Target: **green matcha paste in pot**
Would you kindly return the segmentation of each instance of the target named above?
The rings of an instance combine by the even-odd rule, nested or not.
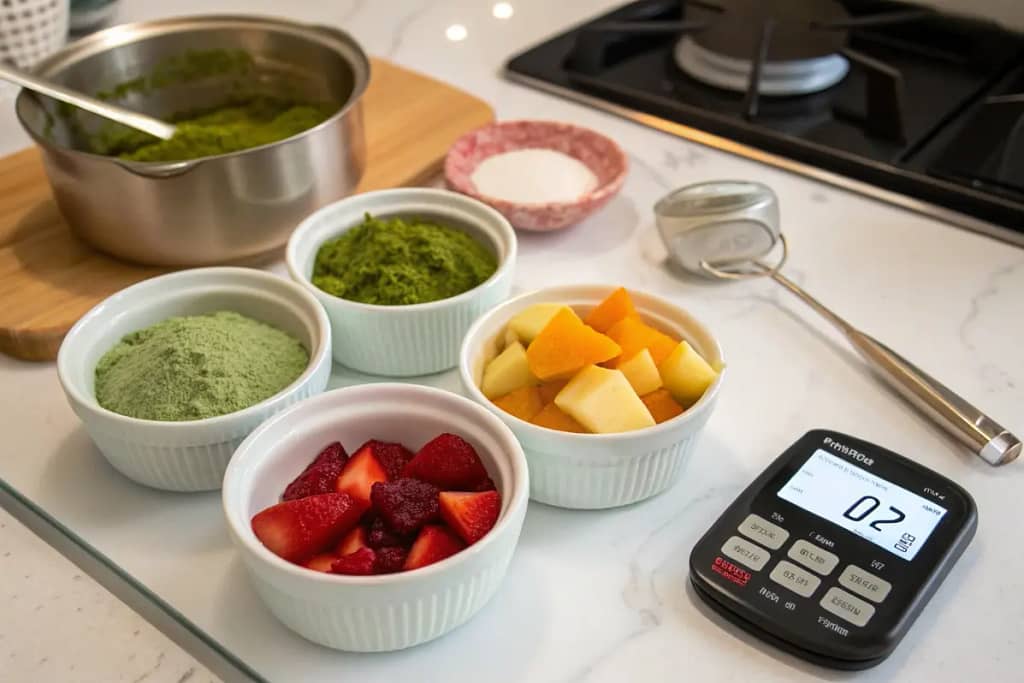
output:
[[[222,311],[202,315],[174,317],[127,335],[101,358],[95,369],[95,396],[101,407],[134,418],[164,421],[198,420],[242,410],[275,395],[296,380],[308,366],[309,354],[300,341],[284,331],[234,312]]]

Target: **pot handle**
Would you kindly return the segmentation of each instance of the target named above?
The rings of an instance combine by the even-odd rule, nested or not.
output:
[[[191,171],[202,164],[202,160],[186,160],[182,161],[159,163],[146,163],[117,161],[118,166],[133,174],[145,177],[158,179],[176,177]]]

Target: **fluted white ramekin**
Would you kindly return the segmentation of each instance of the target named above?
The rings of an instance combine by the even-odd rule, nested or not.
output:
[[[326,392],[277,415],[252,433],[238,449],[226,473],[222,497],[229,530],[259,595],[273,614],[288,627],[313,642],[341,650],[366,652],[402,649],[440,637],[471,618],[493,596],[502,581],[515,548],[527,508],[529,484],[525,455],[511,431],[495,416],[466,398],[437,389],[409,384],[387,383],[355,386]],[[278,501],[285,487],[327,443],[338,440],[351,450],[370,438],[398,441],[415,450],[442,432],[457,433],[475,446],[503,500],[496,526],[477,543],[438,563],[412,571],[376,576],[346,576],[317,572],[287,562],[269,551],[251,531],[251,517]]]
[[[186,270],[149,279],[127,288],[101,302],[76,323],[62,342],[57,361],[58,377],[71,406],[106,459],[124,475],[141,484],[171,491],[202,491],[219,489],[231,455],[242,440],[265,419],[302,399],[324,391],[331,372],[330,327],[321,305],[298,285],[269,273],[247,268],[219,267]],[[100,358],[125,335],[174,316],[201,314],[228,309],[275,326],[297,337],[310,352],[310,362],[303,374],[281,392],[249,408],[208,419],[174,422],[137,419],[112,412],[98,405],[94,393],[95,368]]]
[[[711,364],[723,370],[698,402],[681,415],[655,426],[635,431],[610,434],[581,434],[558,431],[534,425],[505,412],[484,396],[479,387],[485,365],[497,354],[506,324],[516,313],[537,302],[567,303],[583,316],[616,288],[608,285],[572,285],[543,289],[521,295],[493,309],[478,320],[466,335],[460,354],[460,375],[467,393],[509,425],[523,446],[530,467],[531,499],[564,508],[593,509],[616,507],[644,500],[665,490],[678,480],[688,459],[694,452],[700,433],[712,412],[725,374],[724,361],[719,344],[705,327],[682,309],[663,299],[631,290],[630,294],[638,312],[648,324],[687,341]]]
[[[332,326],[335,359],[346,366],[366,373],[397,377],[435,373],[455,367],[462,338],[474,320],[482,313],[507,298],[511,287],[517,250],[515,233],[508,221],[496,210],[472,198],[445,190],[425,188],[398,188],[354,195],[322,208],[305,219],[294,232],[287,246],[286,259],[291,277],[308,289],[324,305]],[[325,242],[360,224],[367,213],[380,217],[423,218],[462,229],[488,247],[497,256],[498,268],[488,280],[473,289],[453,297],[423,304],[391,306],[365,304],[336,297],[321,290],[310,282],[317,252]]]

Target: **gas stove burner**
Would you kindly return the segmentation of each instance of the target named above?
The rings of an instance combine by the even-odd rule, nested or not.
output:
[[[760,94],[772,96],[788,96],[809,94],[829,88],[843,79],[849,70],[849,60],[839,55],[834,54],[821,57],[786,61],[766,62],[762,65],[758,90]],[[750,60],[725,56],[703,47],[692,36],[685,36],[677,42],[674,53],[676,64],[688,75],[709,85],[738,92],[746,92],[749,87],[754,63]]]
[[[686,34],[676,44],[674,55],[677,65],[688,75],[707,84],[738,92],[748,92],[756,81],[758,94],[780,96],[803,95],[827,89],[842,80],[849,70],[849,63],[839,52],[846,47],[847,33],[842,26],[850,17],[842,5],[834,0],[720,0],[714,8],[693,5],[688,12],[688,17],[706,22],[706,28]]]

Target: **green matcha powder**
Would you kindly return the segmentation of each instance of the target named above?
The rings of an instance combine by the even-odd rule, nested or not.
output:
[[[493,254],[467,234],[453,228],[427,221],[375,218],[367,214],[362,223],[320,246],[315,261],[312,283],[323,291],[342,298],[362,303],[384,305],[406,305],[423,303],[452,297],[475,287],[487,280],[497,269],[497,261]]]
[[[101,358],[95,370],[95,395],[100,405],[116,413],[140,419],[175,421],[203,419],[244,409],[274,395],[294,381],[308,367],[309,353],[297,339],[278,329],[234,312],[223,311],[202,315],[170,318],[152,326],[127,335]]]

